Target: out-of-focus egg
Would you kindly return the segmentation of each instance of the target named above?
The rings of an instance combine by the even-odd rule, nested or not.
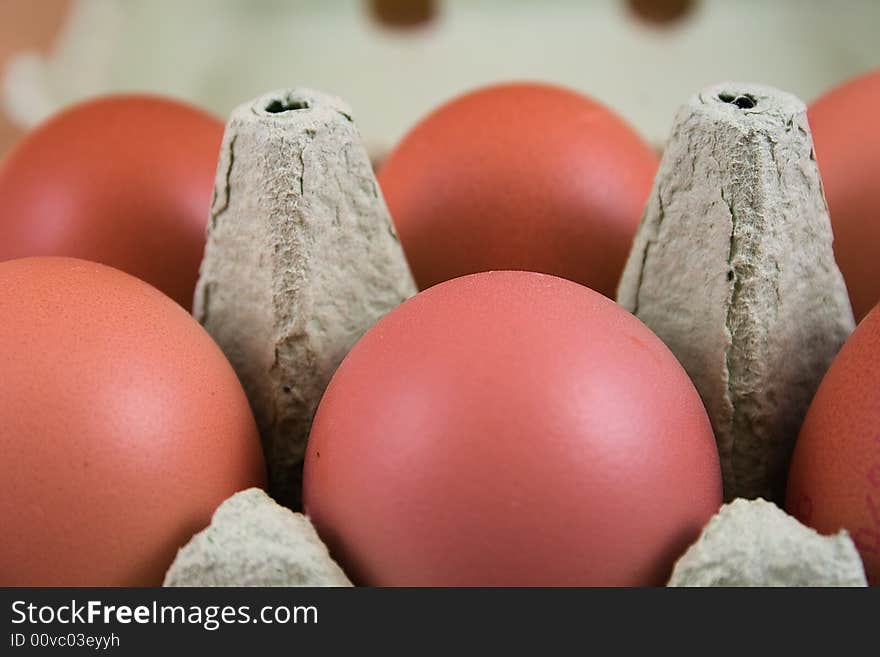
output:
[[[842,528],[848,530],[861,555],[869,583],[880,586],[880,306],[865,317],[841,349],[822,381],[811,404],[798,438],[791,463],[786,498],[786,509],[803,522],[823,533],[833,533]]]
[[[213,340],[185,310],[151,286],[116,269],[76,259],[40,257],[0,262],[0,528],[0,585],[159,585],[178,548],[209,523],[213,511],[228,495],[245,488],[264,485],[265,467],[255,423],[236,375]]]
[[[169,99],[143,95],[106,96],[78,104],[56,115],[26,135],[0,163],[0,261],[30,256],[70,256],[99,262],[121,269],[150,283],[190,310],[205,242],[205,236],[223,124],[214,117],[194,107]]]
[[[676,560],[722,502],[719,461],[707,415],[692,383],[669,350],[641,322],[602,295],[562,278],[528,272],[490,272],[454,279],[418,294],[381,319],[355,346],[335,374],[319,406],[306,452],[304,506],[332,553],[356,582],[372,585],[646,585],[663,583]]]
[[[658,166],[656,154],[615,114],[591,99],[564,88],[534,83],[510,83],[479,89],[448,102],[418,123],[386,159],[377,176],[417,283],[421,289],[451,278],[475,272],[502,269],[537,271],[564,277],[613,297]]]
[[[857,321],[864,317],[880,299],[880,127],[876,119],[880,98],[880,69],[849,81],[829,91],[809,106],[808,115],[815,146],[815,154],[822,179],[834,233],[834,251],[838,265],[845,279]]]

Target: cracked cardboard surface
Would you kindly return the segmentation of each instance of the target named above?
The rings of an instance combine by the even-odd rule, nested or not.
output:
[[[789,94],[761,85],[726,83],[698,93],[680,110],[618,290],[618,302],[633,312],[668,345],[691,377],[706,406],[720,454],[726,499],[760,496],[781,502],[790,454],[806,409],[823,374],[854,325],[846,290],[831,249],[832,236],[803,103]],[[721,98],[748,96],[755,106],[742,108]]]
[[[272,92],[237,108],[229,119],[219,160],[206,249],[195,294],[194,314],[223,350],[237,372],[250,401],[261,435],[269,471],[269,489],[275,498],[296,509],[301,497],[301,466],[313,414],[331,376],[354,342],[383,315],[417,291],[349,109],[339,99],[306,89]]]

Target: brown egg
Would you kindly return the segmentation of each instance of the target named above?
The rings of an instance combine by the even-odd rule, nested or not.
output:
[[[791,463],[786,498],[786,509],[805,523],[824,533],[832,533],[842,529],[848,530],[861,555],[869,583],[880,586],[880,307],[876,307],[857,327],[840,351],[822,381],[811,404],[798,438]]]
[[[443,282],[401,304],[367,332],[340,366],[321,400],[306,449],[304,506],[332,552],[355,582],[372,585],[509,586],[663,585],[673,564],[721,504],[720,462],[708,418],[694,386],[669,349],[635,317],[604,296],[562,278],[527,272],[488,272]]]
[[[224,127],[221,121],[197,108],[171,99],[145,95],[113,95],[89,100],[65,109],[28,133],[0,163],[0,260],[37,256],[70,256],[108,264],[147,281],[190,310],[203,251],[217,159]]]
[[[264,463],[253,417],[235,373],[211,338],[185,310],[151,286],[118,270],[82,260],[44,257],[0,262],[0,490],[0,586],[51,586],[159,585],[178,548],[209,523],[212,512],[229,495],[247,487],[264,485]]]
[[[880,70],[876,70],[834,88],[812,103],[807,112],[815,146],[815,154],[822,179],[834,233],[834,250],[837,262],[846,282],[856,320],[863,318],[880,299],[880,127],[876,118],[880,100]]]
[[[534,83],[513,83],[487,87],[458,97],[437,109],[415,126],[383,163],[378,179],[414,275],[420,289],[457,276],[488,270],[527,270],[557,275],[580,283],[613,297],[658,166],[656,153],[615,114],[589,98],[564,88]]]

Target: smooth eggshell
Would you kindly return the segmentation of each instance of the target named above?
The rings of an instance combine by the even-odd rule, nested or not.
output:
[[[816,159],[822,179],[834,233],[834,251],[838,265],[845,279],[856,319],[862,319],[880,299],[880,124],[876,121],[880,105],[880,69],[835,87],[809,106],[808,117],[813,135]]]
[[[869,582],[873,585],[880,585],[880,306],[867,315],[841,349],[822,381],[811,404],[798,438],[791,463],[786,498],[786,509],[803,522],[826,534],[847,528],[861,555]]]
[[[538,271],[567,278],[613,297],[658,166],[657,155],[621,119],[599,103],[568,89],[537,83],[507,83],[483,88],[449,101],[418,123],[389,155],[377,176],[417,283],[422,290],[440,281],[475,272],[499,269]]]
[[[670,351],[637,319],[598,293],[558,277],[526,272],[492,272],[468,276],[437,285],[400,305],[364,335],[340,366],[320,403],[306,451],[304,505],[320,534],[351,578],[368,585],[650,585],[664,583],[674,562],[721,504],[720,465],[708,419],[693,385]]]
[[[144,95],[114,95],[83,102],[57,114],[27,134],[0,163],[0,261],[30,256],[70,256],[99,262],[127,271],[153,285],[190,310],[205,242],[205,235],[218,156],[224,125],[218,119],[194,107],[169,99]]]
[[[223,500],[240,489],[265,485],[264,463],[255,423],[236,375],[212,339],[184,309],[146,283],[112,268],[69,258],[27,258],[0,263],[0,502],[0,586],[50,586],[159,585],[178,548],[209,523],[212,513]]]

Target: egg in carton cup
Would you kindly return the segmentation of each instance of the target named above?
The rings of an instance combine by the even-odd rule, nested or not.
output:
[[[852,311],[832,250],[832,234],[803,103],[791,95],[762,85],[723,83],[699,92],[679,111],[619,288],[617,300],[664,340],[690,375],[705,405],[716,438],[727,501],[675,567],[669,585],[866,585],[864,567],[847,532],[823,538],[780,510],[791,453],[806,410],[827,368],[854,327]],[[195,314],[221,346],[242,380],[261,429],[270,475],[270,492],[296,508],[301,465],[310,425],[324,389],[347,351],[376,320],[417,291],[348,109],[338,100],[307,89],[269,93],[237,109],[229,121],[220,160],[206,251],[196,295]],[[211,526],[183,547],[166,578],[166,585],[262,584],[281,585],[350,585],[306,518],[256,491],[244,491],[220,506]]]

